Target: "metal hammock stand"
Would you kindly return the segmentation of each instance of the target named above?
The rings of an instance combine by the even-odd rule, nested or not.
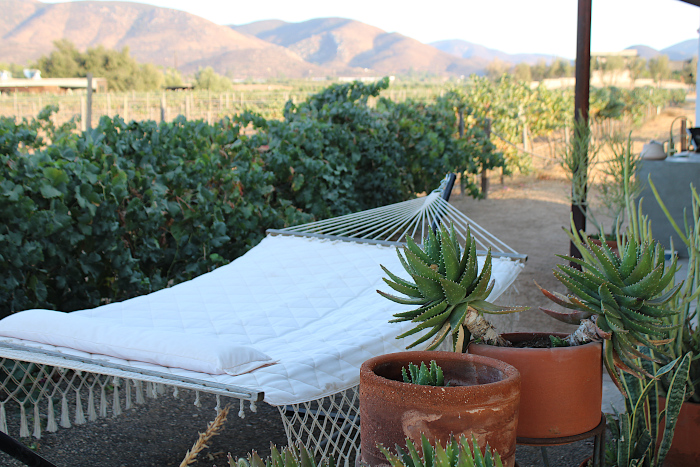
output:
[[[19,436],[41,438],[42,428],[54,433],[60,426],[66,428],[96,420],[100,417],[117,416],[137,404],[166,393],[166,387],[170,387],[175,398],[181,388],[195,391],[195,405],[200,406],[199,392],[216,394],[218,412],[222,407],[221,396],[240,400],[239,416],[244,417],[244,402],[249,402],[251,411],[256,412],[255,403],[263,400],[264,392],[236,386],[174,375],[165,368],[161,371],[146,370],[68,354],[41,350],[0,341],[0,431],[8,433],[6,405],[19,405]],[[438,189],[424,197],[357,213],[279,230],[268,230],[269,235],[288,235],[323,238],[335,241],[400,245],[407,234],[421,239],[440,222],[451,222],[463,240],[468,227],[482,250],[492,248],[492,256],[506,258],[515,262],[524,262],[527,258],[506,245],[447,202],[455,175],[449,174]],[[359,448],[359,394],[356,386],[332,395],[296,404],[279,407],[289,444],[299,441],[318,457],[334,458],[338,464],[353,465]],[[84,390],[87,390],[86,411],[83,404]]]

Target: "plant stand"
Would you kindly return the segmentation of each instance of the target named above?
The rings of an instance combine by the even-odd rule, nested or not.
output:
[[[594,445],[592,458],[594,467],[603,467],[605,455],[605,443],[606,421],[604,414],[601,414],[601,421],[598,426],[587,432],[581,434],[557,438],[531,438],[517,437],[516,443],[520,445],[535,446],[541,447],[544,466],[548,467],[550,466],[547,455],[546,448],[548,446],[566,445],[592,437],[594,437]]]

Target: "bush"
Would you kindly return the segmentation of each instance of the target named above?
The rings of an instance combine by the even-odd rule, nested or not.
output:
[[[127,124],[121,119],[103,118],[96,129],[63,146],[52,145],[33,152],[20,153],[18,143],[34,141],[30,131],[13,129],[7,121],[0,122],[0,138],[7,133],[20,136],[1,139],[0,214],[4,230],[0,235],[0,307],[5,313],[33,307],[73,310],[129,298],[189,279],[234,259],[258,242],[266,229],[304,221],[308,218],[287,204],[271,207],[271,174],[265,170],[260,156],[241,143],[235,148],[233,142],[242,140],[238,126],[223,122],[217,127],[178,118],[174,123],[134,122]]]

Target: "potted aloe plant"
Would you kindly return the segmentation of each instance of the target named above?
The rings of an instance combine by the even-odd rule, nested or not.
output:
[[[384,296],[396,302],[415,306],[413,310],[397,313],[395,321],[413,320],[417,326],[398,337],[408,337],[423,331],[409,347],[413,347],[432,339],[427,349],[434,349],[450,335],[458,352],[402,352],[379,356],[364,362],[360,372],[361,446],[362,460],[371,465],[383,464],[385,460],[378,445],[392,446],[408,438],[418,444],[423,433],[431,443],[446,443],[451,436],[475,436],[479,443],[488,444],[498,450],[505,466],[513,466],[515,461],[515,446],[520,394],[520,377],[516,369],[506,363],[483,357],[464,354],[461,347],[469,341],[469,334],[477,334],[490,341],[500,341],[498,334],[483,317],[482,312],[515,312],[522,308],[499,307],[486,300],[491,289],[491,254],[487,255],[483,269],[478,269],[475,241],[468,232],[464,250],[458,243],[454,229],[441,226],[438,233],[430,232],[421,248],[408,236],[403,252],[397,251],[401,262],[412,280],[406,280],[384,268],[388,276],[385,283],[405,296],[401,297],[378,291]],[[418,365],[432,360],[443,369],[446,386],[419,385],[404,381],[401,370],[411,363]]]

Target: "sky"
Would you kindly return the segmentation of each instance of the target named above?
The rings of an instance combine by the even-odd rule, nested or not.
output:
[[[405,0],[401,2],[385,0],[249,0],[242,1],[200,0],[148,0],[140,2],[189,12],[219,24],[244,24],[261,20],[278,19],[290,22],[298,22],[321,17],[340,17],[354,19],[390,32],[397,32],[425,43],[451,39],[460,39],[509,53],[539,53],[573,59],[576,54],[577,0]],[[700,8],[675,0],[592,0],[591,51],[596,52],[618,51],[633,45],[646,45],[659,50],[685,40],[698,38],[698,28],[700,24]]]

